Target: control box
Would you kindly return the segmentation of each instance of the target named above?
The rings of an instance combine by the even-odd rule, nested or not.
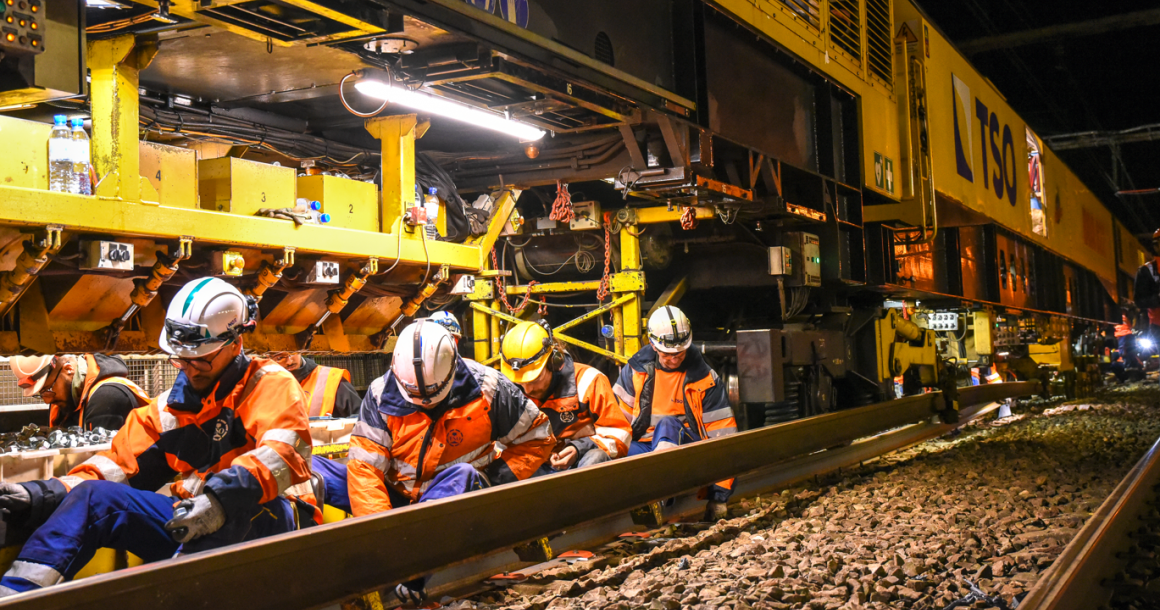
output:
[[[783,246],[769,247],[769,274],[772,276],[789,276],[793,274],[793,256],[790,248]]]
[[[134,267],[134,249],[132,244],[108,241],[90,241],[82,244],[82,262],[80,266],[81,270],[113,270],[132,271]]]
[[[42,0],[6,0],[0,3],[0,51],[8,56],[41,54],[44,50],[45,10]]]
[[[339,263],[332,261],[316,261],[309,270],[306,279],[306,283],[321,284],[339,284],[341,273]]]
[[[788,274],[787,284],[791,286],[798,286],[817,287],[821,286],[821,271],[820,242],[817,235],[803,232],[789,232],[785,234],[784,244],[791,252],[791,256],[794,263],[792,273]]]
[[[582,230],[595,230],[601,228],[601,210],[598,202],[592,201],[573,202],[574,219],[570,222],[570,229],[575,231]]]
[[[927,328],[931,330],[940,331],[958,331],[959,315],[955,312],[940,312],[927,315]]]

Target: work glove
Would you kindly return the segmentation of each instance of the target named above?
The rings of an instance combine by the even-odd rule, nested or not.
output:
[[[172,519],[165,524],[165,528],[176,542],[184,544],[198,538],[212,534],[225,525],[225,516],[222,506],[215,497],[207,493],[174,504],[174,514]]]
[[[21,485],[10,482],[2,482],[0,485],[0,509],[4,509],[12,513],[18,513],[27,510],[31,508],[31,494]]]
[[[426,578],[421,577],[407,581],[396,586],[395,590],[395,594],[403,604],[410,604],[417,607],[425,601],[427,596],[425,588]]]
[[[704,521],[709,522],[715,522],[727,518],[728,514],[727,504],[723,502],[717,502],[709,501],[706,506]]]

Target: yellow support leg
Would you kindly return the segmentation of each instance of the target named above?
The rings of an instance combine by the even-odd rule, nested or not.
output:
[[[643,297],[643,286],[642,289],[624,293],[635,295],[619,309],[619,316],[614,309],[614,324],[617,328],[617,351],[621,356],[630,357],[641,348],[641,301]],[[638,235],[633,233],[630,227],[626,227],[620,231],[621,247],[621,273],[640,270],[642,266]],[[617,297],[621,295],[614,293]]]
[[[401,221],[406,209],[415,202],[415,147],[417,118],[415,114],[372,118],[366,121],[365,127],[381,144],[382,184],[382,200],[381,231],[420,240],[420,235]]]
[[[136,40],[132,34],[105,39],[89,41],[87,48],[87,62],[91,77],[90,93],[92,109],[92,159],[97,181],[93,191],[98,197],[136,202],[141,201],[141,183],[138,134],[139,126],[139,72],[148,66],[158,51],[157,41]]]

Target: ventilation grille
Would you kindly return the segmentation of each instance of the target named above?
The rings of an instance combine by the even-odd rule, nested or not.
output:
[[[892,45],[891,34],[892,30],[891,19],[890,0],[866,0],[867,30],[867,56],[869,71],[888,84],[892,83],[893,70],[892,65]]]
[[[602,31],[597,34],[595,38],[594,51],[594,58],[599,61],[614,67],[614,53],[612,44],[608,35]]]
[[[861,61],[861,32],[859,2],[855,0],[831,0],[829,17],[831,42],[839,49],[845,52],[856,60]]]
[[[820,29],[820,24],[821,18],[818,0],[780,0],[783,5],[791,12],[807,24],[815,29]]]

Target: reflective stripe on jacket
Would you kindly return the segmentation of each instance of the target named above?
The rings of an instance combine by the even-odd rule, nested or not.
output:
[[[128,370],[119,358],[104,356],[100,357],[106,362],[116,361],[111,368],[112,372],[102,369],[99,358],[92,354],[87,354],[83,356],[85,363],[85,379],[75,411],[65,412],[54,405],[50,408],[49,426],[54,427],[60,427],[75,412],[78,416],[77,425],[84,427],[85,409],[92,395],[101,387],[109,383],[124,386],[137,399],[137,408],[148,404],[151,399],[145,391],[123,375]]]
[[[60,479],[69,489],[84,480],[100,479],[127,484],[137,489],[156,491],[168,484],[173,495],[184,499],[198,494],[208,487],[230,515],[249,515],[257,504],[268,502],[310,477],[311,441],[303,392],[294,377],[271,360],[238,357],[227,369],[211,393],[202,399],[192,388],[183,372],[179,374],[174,386],[147,405],[134,410],[116,436],[109,451],[100,452]]]
[[[331,416],[334,411],[338,388],[343,380],[350,381],[350,374],[346,369],[317,365],[308,377],[302,381],[301,386],[306,396],[309,417],[324,417]]]
[[[551,383],[552,395],[545,401],[533,400],[548,417],[552,424],[553,432],[559,442],[589,438],[612,459],[627,455],[631,437],[631,430],[628,419],[619,407],[608,378],[595,368],[575,363],[571,357],[566,355],[564,363],[560,370],[553,373],[554,378]]]
[[[454,464],[468,463],[487,475],[493,485],[529,478],[548,458],[555,444],[548,418],[521,391],[515,384],[492,369],[466,359],[459,359],[451,391],[443,402],[428,410],[405,401],[391,372],[373,381],[361,405],[359,420],[352,434],[348,460],[348,488],[353,512],[357,516],[388,510],[392,507],[387,491],[387,484],[413,501],[419,500],[433,476]]]

